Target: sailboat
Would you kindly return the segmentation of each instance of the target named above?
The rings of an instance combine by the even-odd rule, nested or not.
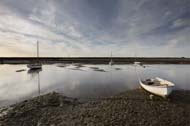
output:
[[[40,72],[43,70],[41,69],[29,69],[28,72],[28,74],[32,75],[30,76],[33,77],[37,75],[38,76],[37,81],[38,79],[38,94],[40,95],[41,94],[40,85]]]
[[[110,66],[111,64],[111,67],[114,63],[112,59],[112,51],[111,54],[111,59],[109,63]]]
[[[42,69],[42,65],[39,61],[39,59],[38,60],[36,63],[27,64],[27,67],[30,69]],[[37,58],[39,58],[39,46],[39,42],[37,40]]]

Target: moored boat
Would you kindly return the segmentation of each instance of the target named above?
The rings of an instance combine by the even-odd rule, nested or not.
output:
[[[114,65],[114,62],[112,58],[112,51],[111,53],[111,59],[109,63],[110,66]]]
[[[158,77],[155,78],[147,79],[143,81],[139,79],[139,82],[142,88],[147,91],[155,95],[157,95],[165,98],[169,96],[173,90],[173,89],[175,85],[175,84],[169,81],[162,79]]]
[[[114,65],[114,63],[112,59],[111,60],[109,63],[109,65],[112,65],[110,66]]]
[[[31,64],[27,64],[27,67],[30,69],[41,69],[42,68],[42,64],[38,63],[35,63]]]
[[[27,64],[27,67],[30,69],[42,69],[42,65],[39,61],[39,59],[37,62],[29,64]],[[39,42],[37,40],[37,58],[39,58]]]

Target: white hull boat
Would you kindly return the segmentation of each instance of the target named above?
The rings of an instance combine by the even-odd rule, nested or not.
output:
[[[112,65],[110,66],[114,65],[114,63],[112,59],[111,60],[109,63],[109,65]]]
[[[173,89],[175,85],[174,83],[173,85],[173,83],[163,79],[157,77],[153,79],[148,79],[144,81],[139,80],[139,82],[142,88],[147,91],[155,95],[157,95],[165,98],[170,95],[173,90]]]
[[[114,65],[114,61],[112,59],[112,51],[111,53],[111,59],[109,63],[110,66]]]
[[[144,65],[140,62],[134,62],[134,65],[138,66],[138,65],[142,66],[140,65]]]
[[[43,64],[39,63],[39,59],[36,63],[27,64],[27,67],[30,69],[42,69],[42,65]],[[37,58],[39,58],[39,42],[37,40]]]

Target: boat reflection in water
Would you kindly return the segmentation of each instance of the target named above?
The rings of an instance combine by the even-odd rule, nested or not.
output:
[[[35,75],[40,74],[38,73],[42,71],[42,68],[38,68],[40,69],[30,69],[28,70],[28,74],[33,75]]]
[[[29,73],[32,77],[32,78],[36,76],[37,74],[38,86],[38,94],[40,95],[41,94],[40,85],[40,73],[42,70],[42,68],[38,68],[40,69],[29,69],[28,71],[28,75]]]

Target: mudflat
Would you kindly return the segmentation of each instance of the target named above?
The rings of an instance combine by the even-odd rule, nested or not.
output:
[[[115,126],[161,126],[190,126],[190,91],[174,91],[168,99],[163,99],[158,97],[154,97],[151,101],[148,93],[142,90],[138,89],[124,92],[114,96],[107,98],[101,98],[88,101],[83,101],[79,99],[67,97],[55,92],[33,98],[7,107],[0,110],[0,126],[75,126]]]

